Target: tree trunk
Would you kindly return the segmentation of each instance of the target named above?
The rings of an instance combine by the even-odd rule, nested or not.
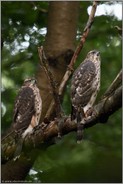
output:
[[[51,70],[54,76],[54,78],[57,84],[58,87],[64,74],[66,70],[66,68],[73,54],[74,50],[74,45],[76,37],[77,25],[78,10],[79,6],[79,2],[71,2],[67,1],[69,2],[50,2],[49,5],[49,11],[48,20],[47,31],[46,40],[44,46],[45,53],[47,57],[49,64]],[[31,154],[31,157],[29,161],[28,158],[21,158],[15,162],[12,160],[6,163],[7,164],[2,164],[1,170],[1,174],[2,182],[9,181],[17,182],[18,181],[23,181],[28,173],[38,155],[34,154]],[[38,84],[42,98],[43,102],[43,110],[42,114],[41,121],[43,120],[51,102],[53,97],[51,91],[49,82],[45,73],[42,67],[39,67],[36,76],[37,76]]]
[[[48,60],[50,69],[54,77],[54,79],[58,87],[61,81],[72,56],[74,51],[74,45],[76,37],[77,25],[78,10],[79,6],[79,2],[50,2],[49,7],[48,21],[46,38],[44,46],[45,53]],[[51,102],[53,98],[52,91],[48,80],[43,68],[39,67],[38,70],[37,75],[38,83],[40,90],[43,102],[43,108],[41,122],[45,116]],[[51,116],[54,117],[55,115]]]

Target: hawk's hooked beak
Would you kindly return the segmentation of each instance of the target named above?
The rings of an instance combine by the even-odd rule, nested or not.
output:
[[[97,55],[98,56],[100,56],[100,52],[98,50]]]
[[[33,85],[36,84],[37,84],[37,80],[36,79],[32,79],[31,82]]]

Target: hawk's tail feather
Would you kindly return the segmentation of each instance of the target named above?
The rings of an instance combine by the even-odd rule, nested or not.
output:
[[[77,123],[77,143],[80,143],[82,141],[83,137],[84,126],[81,122],[83,118],[84,114],[84,113],[81,108],[78,110],[76,110],[74,106],[72,106],[71,119],[71,121],[76,119]]]
[[[84,128],[83,124],[80,123],[82,122],[78,122],[77,125],[77,142],[78,144],[81,143],[81,142],[83,138],[83,134]]]
[[[81,112],[77,112],[77,143],[81,143],[81,142],[83,138],[84,126],[81,122],[83,118],[82,113]]]

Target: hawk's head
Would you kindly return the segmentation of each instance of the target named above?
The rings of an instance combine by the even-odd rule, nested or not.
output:
[[[24,84],[22,85],[27,86],[32,86],[36,85],[37,82],[35,78],[28,78],[24,80]]]
[[[100,52],[96,50],[91,50],[93,51],[90,51],[87,55],[86,59],[88,59],[95,63],[100,61]]]

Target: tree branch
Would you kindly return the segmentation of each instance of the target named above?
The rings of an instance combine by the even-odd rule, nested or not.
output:
[[[82,49],[88,35],[92,25],[94,21],[94,17],[96,12],[97,4],[96,0],[95,2],[94,0],[92,7],[91,12],[89,16],[88,20],[83,32],[80,42],[76,49],[69,65],[68,68],[71,68],[69,69],[73,68],[74,64],[75,64],[76,60]]]
[[[49,12],[45,9],[38,6],[40,5],[35,4],[38,3],[34,1],[30,1],[31,4],[34,9],[35,7],[40,11],[44,13],[45,13]]]
[[[116,77],[110,86],[106,91],[103,96],[102,99],[107,97],[111,95],[122,83],[122,68],[121,70]]]
[[[87,120],[84,126],[84,128],[87,128],[92,126],[100,122],[101,120],[101,123],[104,116],[110,117],[109,116],[111,115],[120,108],[122,107],[122,86],[121,86],[117,89],[116,89],[114,93],[109,97],[100,101],[97,105],[94,106],[94,112],[95,110],[96,114],[92,115],[92,117]],[[54,119],[54,121],[50,121],[52,122],[43,130],[45,131],[40,130],[41,134],[39,136],[41,141],[35,141],[35,143],[38,142],[39,144],[39,142],[43,143],[48,141],[52,139],[50,138],[53,138],[58,135],[58,128],[57,123]],[[71,121],[71,117],[70,116],[66,116],[63,127],[62,126],[62,131],[63,135],[64,135],[72,131],[75,131],[76,129],[76,123],[73,121]],[[37,132],[34,132],[33,136],[38,135]]]
[[[118,26],[113,27],[118,31],[120,38],[122,38],[122,28]]]
[[[94,113],[90,118],[86,120],[86,123],[84,124],[84,128],[88,128],[100,122],[107,122],[108,119],[110,115],[111,115],[120,108],[121,108],[122,104],[122,86],[119,87],[119,88],[115,90],[113,94],[109,97],[106,98],[102,100],[96,105],[94,107],[94,112],[96,112],[96,114]],[[33,149],[32,145],[35,145],[36,148],[44,149],[50,145],[55,143],[55,139],[54,139],[58,134],[59,129],[58,128],[58,121],[57,123],[55,119],[54,121],[51,121],[47,126],[43,127],[42,128],[42,124],[41,124],[35,128],[34,132],[31,135],[27,136],[24,142],[24,147],[26,151],[26,153]],[[13,158],[13,156],[15,149],[16,145],[15,140],[15,136],[14,134],[10,136],[6,138],[7,139],[2,142],[2,161],[5,162],[8,160]],[[73,120],[72,122],[70,116],[66,116],[64,120],[64,123],[62,129],[62,135],[64,135],[76,130],[76,124]]]

